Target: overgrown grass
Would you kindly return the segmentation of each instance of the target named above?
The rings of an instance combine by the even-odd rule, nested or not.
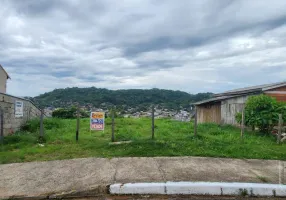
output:
[[[230,126],[225,126],[221,127],[215,124],[203,124],[198,126],[198,136],[194,138],[193,129],[193,123],[175,121],[168,119],[155,119],[155,140],[151,140],[151,120],[147,118],[118,118],[116,121],[115,136],[117,141],[121,141],[132,140],[133,142],[128,144],[114,145],[109,145],[111,138],[111,119],[106,119],[106,131],[89,131],[89,119],[81,119],[80,124],[80,131],[78,144],[75,140],[76,119],[45,119],[45,136],[46,142],[43,146],[38,144],[39,128],[39,121],[35,120],[31,121],[27,125],[23,127],[23,131],[18,132],[14,135],[5,137],[4,143],[1,147],[0,158],[1,163],[5,163],[38,161],[75,158],[84,157],[109,157],[132,156],[204,156],[217,157],[240,158],[275,159],[286,160],[286,144],[276,144],[275,138],[270,136],[263,136],[250,132],[246,132],[243,141],[240,138],[240,129]]]

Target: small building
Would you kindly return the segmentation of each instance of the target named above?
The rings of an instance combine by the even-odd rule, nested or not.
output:
[[[249,96],[263,94],[274,97],[279,101],[286,101],[286,82],[282,82],[278,83],[270,84],[249,87],[227,91],[219,94],[214,94],[213,98],[195,103],[197,111],[197,117],[198,123],[202,123],[209,122],[220,124],[225,124],[238,125],[235,119],[235,115],[243,110],[245,103]]]
[[[0,65],[0,93],[4,93],[5,95],[6,91],[7,85],[7,80],[11,78],[10,77],[3,67]]]

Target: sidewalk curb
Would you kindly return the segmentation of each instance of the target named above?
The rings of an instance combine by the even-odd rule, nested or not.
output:
[[[238,183],[216,182],[167,182],[165,183],[137,183],[115,184],[111,184],[109,190],[110,194],[160,194],[173,195],[177,194],[186,195],[216,195],[247,196],[272,196],[286,197],[286,185],[270,184],[248,183]]]
[[[31,200],[38,199],[36,200],[47,199],[57,199],[70,198],[89,197],[100,197],[100,196],[108,194],[109,190],[108,191],[109,186],[105,184],[101,184],[103,185],[95,185],[89,188],[84,190],[80,190],[64,191],[52,193],[41,193],[33,195],[26,195],[6,196],[0,196],[0,200],[8,200],[12,199],[19,200]]]

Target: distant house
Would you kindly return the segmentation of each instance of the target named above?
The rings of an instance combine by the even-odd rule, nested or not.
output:
[[[7,81],[7,79],[10,79],[10,76],[8,74],[0,64],[0,93],[6,93]]]
[[[241,112],[244,106],[246,101],[249,96],[263,94],[274,97],[279,101],[286,101],[286,82],[282,82],[278,83],[270,84],[249,87],[227,91],[219,94],[215,94],[213,98],[195,103],[197,111],[197,117],[198,123],[213,122],[219,124],[228,124],[237,125],[235,118],[236,113]]]

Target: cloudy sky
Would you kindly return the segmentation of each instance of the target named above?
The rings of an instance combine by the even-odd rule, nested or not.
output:
[[[0,63],[6,70],[12,78],[8,83],[8,93],[20,96],[34,96],[57,88],[74,87],[88,87],[92,86],[113,89],[142,88],[161,88],[186,91],[190,93],[207,92],[221,92],[225,90],[259,84],[277,82],[286,80],[286,0],[280,0],[173,0],[20,0],[0,0]]]

